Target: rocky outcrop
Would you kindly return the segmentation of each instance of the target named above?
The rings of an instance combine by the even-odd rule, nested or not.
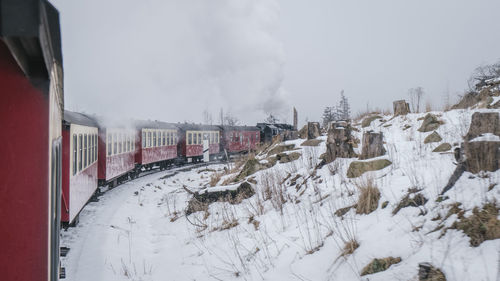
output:
[[[475,138],[484,134],[489,133],[500,136],[500,117],[498,112],[486,112],[488,113],[475,112],[472,116],[471,124],[468,132],[464,140],[469,141]]]
[[[337,158],[350,158],[356,156],[353,149],[353,143],[354,141],[351,135],[351,127],[347,122],[343,121],[329,123],[330,125],[328,132],[328,136],[326,145],[327,149],[323,164],[326,164],[332,162]]]
[[[428,113],[424,118],[423,122],[421,126],[418,130],[418,131],[423,132],[428,132],[436,130],[443,122],[438,119],[434,114]]]
[[[472,91],[464,95],[460,102],[452,107],[452,109],[482,108],[496,109],[500,108],[500,100],[497,98],[495,98],[500,96],[500,77],[495,78],[483,81],[476,85],[476,91]]]
[[[314,139],[320,136],[321,135],[320,130],[320,126],[319,122],[308,122],[307,127],[307,139]]]
[[[409,104],[404,100],[396,100],[398,101],[394,101],[393,104],[394,116],[403,115],[410,113]]]
[[[464,142],[464,149],[466,170],[472,173],[477,173],[481,171],[487,171],[494,172],[500,168],[500,141],[473,141],[469,142]]]
[[[392,164],[392,162],[386,159],[380,159],[376,160],[364,162],[360,161],[355,161],[350,163],[347,173],[347,177],[349,178],[353,178],[361,176],[364,173],[369,171],[373,171],[380,170]]]
[[[476,173],[480,171],[497,171],[500,167],[500,115],[496,112],[491,112],[483,113],[477,112],[472,115],[472,118],[470,128],[467,134],[464,138],[463,150],[465,161],[466,170],[473,173]]]
[[[362,151],[360,156],[358,158],[362,160],[376,157],[384,155],[386,152],[383,145],[383,134],[382,132],[378,133],[376,133],[372,131],[368,131],[363,134],[362,147]]]
[[[424,140],[424,144],[435,142],[440,142],[442,139],[440,135],[435,131],[434,132],[427,136]]]

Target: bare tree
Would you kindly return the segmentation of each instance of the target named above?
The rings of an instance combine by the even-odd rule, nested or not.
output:
[[[220,108],[219,117],[219,125],[223,126],[224,124],[224,115],[223,108]]]
[[[422,101],[422,98],[424,94],[424,91],[422,87],[415,87],[417,88],[412,88],[408,90],[408,92],[411,108],[412,108],[412,112],[420,112],[420,105]]]
[[[206,108],[203,112],[203,120],[204,124],[212,125],[213,124],[213,120],[212,115]]]
[[[472,91],[478,91],[482,88],[481,87],[485,85],[485,81],[493,78],[500,77],[500,61],[497,62],[492,64],[484,65],[482,65],[476,68],[472,74],[468,81],[469,90]]]
[[[224,120],[225,125],[231,126],[235,126],[239,124],[239,119],[235,116],[229,112],[224,116]]]

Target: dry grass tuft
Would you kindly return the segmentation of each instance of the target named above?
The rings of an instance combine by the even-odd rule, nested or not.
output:
[[[345,243],[341,256],[344,257],[345,257],[352,254],[360,245],[359,244],[355,239],[353,239]]]
[[[482,210],[476,207],[472,210],[473,214],[470,216],[454,223],[451,227],[451,229],[458,229],[463,231],[466,235],[470,237],[470,242],[471,246],[476,247],[486,240],[492,240],[500,238],[500,222],[498,219],[499,209],[496,205],[496,202],[484,204]]]
[[[373,179],[367,179],[367,180],[357,184],[360,193],[359,195],[358,202],[356,206],[356,214],[369,214],[377,209],[380,198],[380,192],[377,186],[374,184]]]

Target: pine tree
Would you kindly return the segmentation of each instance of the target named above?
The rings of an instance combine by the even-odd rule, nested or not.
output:
[[[322,123],[324,128],[326,128],[327,127],[329,122],[333,121],[333,108],[331,107],[325,107],[322,118]]]
[[[341,93],[341,99],[339,103],[337,111],[338,115],[338,119],[345,120],[349,120],[350,118],[350,106],[347,97],[345,97],[344,92],[344,90],[342,90]]]

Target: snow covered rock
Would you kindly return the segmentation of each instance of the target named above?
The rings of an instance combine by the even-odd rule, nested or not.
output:
[[[228,202],[232,204],[239,204],[245,199],[252,197],[255,193],[255,192],[251,185],[247,182],[243,182],[236,188],[232,186],[217,188],[212,188],[206,189],[201,192],[195,192],[192,197],[189,201],[186,210],[186,216],[195,212],[207,210],[209,204],[216,202]]]

